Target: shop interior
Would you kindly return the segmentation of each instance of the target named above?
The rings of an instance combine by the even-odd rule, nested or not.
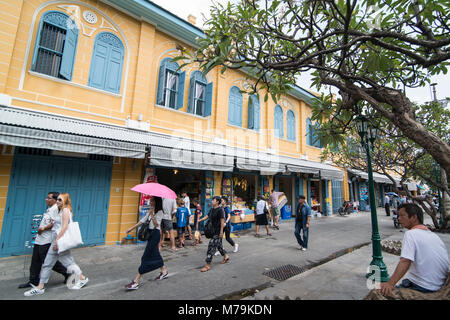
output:
[[[240,210],[248,208],[250,209],[254,206],[254,202],[256,198],[256,175],[236,174],[232,174],[233,190],[233,210]]]
[[[322,200],[320,184],[320,180],[311,180],[310,185],[311,183],[311,209],[318,212],[322,213],[322,205],[321,207]]]
[[[190,207],[193,208],[193,199],[201,199],[202,187],[202,180],[203,176],[201,171],[179,169],[167,168],[161,168],[157,167],[155,171],[157,178],[157,182],[161,184],[165,185],[171,189],[180,197],[183,190],[186,192],[190,199]]]
[[[294,203],[295,205],[295,200],[293,197],[293,181],[292,177],[279,177],[279,187],[278,192],[282,192],[286,195],[287,201],[287,205],[293,206]]]

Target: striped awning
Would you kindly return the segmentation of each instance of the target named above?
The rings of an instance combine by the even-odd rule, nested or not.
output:
[[[145,137],[142,133],[124,127],[111,125],[86,120],[75,119],[59,115],[45,113],[37,111],[20,109],[12,107],[0,106],[0,143],[5,144],[24,147],[43,148],[71,152],[108,155],[112,156],[134,158],[144,158],[147,146]]]
[[[70,152],[107,155],[112,156],[132,158],[144,158],[146,151],[146,145],[114,140],[91,137],[51,131],[0,124],[0,144],[4,144],[24,147],[49,149]]]

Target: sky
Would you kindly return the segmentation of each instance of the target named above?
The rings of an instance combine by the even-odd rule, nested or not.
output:
[[[196,25],[201,28],[203,24],[204,18],[203,16],[210,17],[209,12],[209,7],[215,2],[224,4],[228,2],[228,0],[150,0],[153,2],[176,15],[183,19],[187,20],[188,15],[190,14],[196,17],[197,21]],[[438,100],[450,97],[450,72],[446,75],[439,75],[431,78],[431,83],[437,83],[436,88],[436,96]],[[406,94],[411,101],[418,103],[424,103],[433,100],[433,94],[431,89],[428,85],[424,87],[406,90]],[[297,85],[305,89],[315,91],[310,86],[311,83],[309,75],[305,74],[300,77]],[[232,0],[234,3],[236,0]]]

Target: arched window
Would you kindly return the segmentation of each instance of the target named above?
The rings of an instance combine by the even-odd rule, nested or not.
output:
[[[257,95],[253,94],[249,97],[248,104],[248,128],[251,129],[258,131],[260,126],[260,105],[259,100]]]
[[[122,41],[115,35],[109,32],[101,32],[96,37],[92,55],[88,85],[92,87],[116,93],[120,93],[124,55],[125,50]]]
[[[64,13],[57,11],[51,11],[44,13],[40,21],[32,63],[31,70],[37,72],[51,76],[68,80],[72,79],[75,56],[78,37],[78,30],[75,22]]]
[[[185,72],[181,72],[178,70],[179,66],[176,62],[171,62],[172,58],[166,58],[161,61],[158,78],[157,100],[157,104],[171,108],[178,109],[183,107],[185,76]]]
[[[211,115],[212,104],[213,84],[212,82],[208,83],[206,78],[200,71],[196,71],[191,74],[190,81],[189,89],[188,106],[187,112],[197,115],[206,117]]]
[[[284,133],[283,112],[282,108],[278,105],[275,106],[274,115],[274,122],[275,136],[281,138],[285,137],[284,136]]]
[[[229,97],[228,118],[228,123],[238,126],[242,126],[242,118],[243,100],[242,93],[241,93],[239,88],[235,86],[234,86],[230,89],[229,93]]]
[[[287,139],[293,141],[295,141],[296,137],[295,130],[295,116],[293,111],[291,110],[290,109],[287,113]]]

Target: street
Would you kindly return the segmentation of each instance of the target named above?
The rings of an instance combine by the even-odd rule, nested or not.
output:
[[[285,265],[293,265],[301,268],[325,262],[340,254],[345,253],[344,249],[356,248],[371,242],[371,224],[369,212],[361,212],[350,216],[338,216],[316,218],[311,221],[309,247],[307,251],[300,251],[293,234],[294,220],[282,220],[279,231],[271,229],[272,237],[254,238],[254,227],[249,231],[240,231],[239,237],[234,238],[240,245],[238,253],[233,253],[230,245],[224,239],[224,247],[229,253],[231,258],[229,263],[222,265],[220,256],[214,257],[211,270],[205,273],[200,272],[206,255],[207,241],[196,247],[189,246],[191,242],[187,240],[185,248],[173,253],[164,248],[162,254],[170,275],[168,279],[157,281],[152,280],[159,274],[159,269],[143,276],[143,285],[136,291],[127,292],[123,287],[135,277],[144,247],[136,244],[117,246],[80,248],[73,250],[74,258],[89,279],[89,283],[79,291],[68,289],[62,282],[62,278],[59,274],[53,273],[44,295],[28,298],[23,296],[24,290],[16,287],[27,280],[30,256],[9,257],[0,259],[0,299],[62,299],[73,300],[82,299],[159,300],[202,300],[223,299],[240,297],[240,293],[246,290],[268,288],[279,281],[262,274],[267,271]],[[382,239],[399,232],[394,228],[391,217],[386,217],[383,209],[379,208],[378,215],[380,234]],[[372,256],[368,256],[361,264],[369,265]]]

